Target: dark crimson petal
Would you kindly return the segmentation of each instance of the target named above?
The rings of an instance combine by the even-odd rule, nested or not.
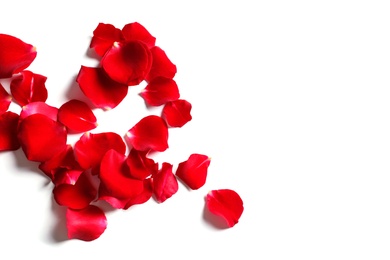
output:
[[[61,123],[57,122],[42,114],[34,114],[20,121],[18,133],[18,138],[22,148],[28,160],[32,161],[43,162],[48,160],[65,150],[67,145],[67,132],[65,127]]]
[[[163,108],[162,113],[162,117],[170,127],[181,127],[187,123],[188,122],[192,120],[191,110],[192,108],[192,104],[187,101],[182,99],[178,99],[173,101],[167,102]]]
[[[47,78],[39,74],[36,74],[30,71],[26,70],[13,78],[10,84],[11,93],[14,99],[19,105],[23,106],[31,102],[39,101],[44,102],[47,100],[48,94],[45,84]]]
[[[148,30],[142,25],[137,22],[133,22],[133,23],[126,24],[122,29],[122,31],[123,35],[127,42],[128,41],[140,41],[144,43],[148,48],[152,48],[155,44],[156,38],[150,34]]]
[[[101,64],[104,70],[108,75],[111,79],[121,84],[124,84],[130,86],[137,85],[144,80],[146,76],[149,72],[152,62],[152,56],[150,51],[145,44],[139,41],[132,41],[128,42],[119,42],[114,44],[111,49],[107,51],[101,61]]]
[[[139,151],[135,149],[131,149],[126,161],[130,171],[130,176],[136,179],[143,180],[150,176],[155,172],[158,170],[158,163],[154,162],[154,160],[150,158],[146,157],[149,151]]]
[[[13,36],[4,34],[0,34],[0,78],[10,78],[14,74],[20,72],[28,67],[33,61],[36,57],[37,53],[35,47]]]
[[[66,224],[68,232],[68,239],[77,239],[85,241],[91,241],[99,238],[106,229],[107,225],[107,220],[105,215],[103,211],[98,207],[94,205],[90,205],[83,209],[79,210],[75,210],[68,208],[66,214]]]
[[[218,190],[213,190],[208,193],[206,197],[206,206],[210,212],[220,217],[225,220],[228,227],[232,227],[237,224],[242,214],[244,209],[242,200],[238,193],[232,190],[228,189],[220,189]]]
[[[191,154],[189,158],[186,161],[179,163],[178,167],[176,171],[176,176],[186,184],[190,188],[194,190],[198,189],[204,185],[206,181],[208,168],[211,162],[211,158],[205,155],[201,154]]]
[[[7,92],[1,84],[0,82],[0,114],[1,114],[7,111],[9,107],[12,100],[12,99],[11,95]]]
[[[164,120],[160,117],[154,115],[150,115],[143,118],[126,133],[126,136],[128,141],[134,149],[141,151],[147,151],[149,150],[162,152],[168,148],[168,129],[167,125]]]
[[[173,79],[161,77],[157,77],[151,80],[145,88],[140,94],[144,99],[147,104],[151,106],[159,106],[171,101],[177,100],[180,96],[178,87],[176,83]]]
[[[87,132],[80,137],[80,139],[76,142],[74,147],[76,160],[78,161],[81,167],[85,170],[91,168],[94,174],[98,174],[101,160],[108,150],[113,149],[118,152],[122,154],[126,153],[126,145],[123,140],[122,137],[115,133],[111,132],[99,133],[95,134]]]
[[[117,28],[110,24],[99,23],[95,30],[93,32],[93,36],[90,44],[90,48],[93,48],[98,55],[102,57],[106,53],[108,49],[110,49],[114,42],[118,42],[123,40],[123,36],[121,30]]]
[[[72,99],[65,103],[59,108],[58,115],[58,120],[63,124],[70,130],[76,132],[85,132],[96,128],[97,124],[97,120],[93,112],[89,106],[85,102],[78,100]]]
[[[19,120],[19,115],[10,111],[0,114],[0,151],[9,151],[16,150],[20,148],[20,144],[17,137],[17,131]]]
[[[173,195],[178,191],[178,183],[176,178],[172,171],[172,165],[168,163],[164,162],[161,169],[160,169],[158,173],[153,176],[153,193],[157,201],[157,202],[162,203]]]
[[[157,46],[151,48],[151,51],[153,59],[152,65],[148,75],[147,74],[146,80],[149,82],[155,78],[160,76],[173,79],[176,74],[177,70],[177,69],[176,65],[171,62],[171,61],[166,54],[164,50]]]
[[[76,80],[80,87],[82,91],[91,101],[96,107],[106,109],[111,109],[115,107],[124,99],[127,94],[128,90],[128,86],[114,81],[108,77],[102,68],[96,68],[81,66],[79,73]]]
[[[22,107],[22,110],[20,114],[20,118],[21,120],[31,115],[36,114],[40,114],[44,115],[48,117],[54,121],[57,121],[58,109],[58,108],[49,105],[44,102],[38,101],[36,102],[32,102]]]

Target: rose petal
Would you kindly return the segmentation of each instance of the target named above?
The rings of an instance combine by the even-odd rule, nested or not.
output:
[[[79,177],[84,171],[79,169],[68,169],[64,167],[60,167],[56,169],[53,181],[52,181],[55,186],[56,186],[64,184],[69,184],[74,185],[78,179]]]
[[[14,99],[19,105],[23,106],[29,103],[38,101],[45,102],[48,96],[48,93],[46,88],[45,83],[47,79],[46,77],[39,74],[36,74],[30,71],[26,70],[13,78],[10,84],[11,93]]]
[[[173,79],[177,71],[177,68],[175,64],[173,64],[166,54],[164,50],[157,46],[153,46],[155,47],[151,48],[151,52],[153,59],[152,65],[148,75],[147,74],[146,80],[149,82],[155,78],[160,76],[162,77],[169,78]]]
[[[149,158],[146,156],[149,151],[139,151],[135,149],[131,149],[129,154],[126,160],[127,166],[128,164],[130,176],[136,179],[143,180],[150,176],[155,172],[158,170],[158,163],[154,162],[154,160]]]
[[[98,207],[93,205],[89,205],[89,206],[81,210],[75,210],[68,208],[66,214],[66,224],[68,232],[68,239],[77,239],[85,241],[91,241],[99,238],[106,229],[107,225],[107,220],[105,215],[103,211]]]
[[[14,74],[20,72],[28,67],[33,61],[36,57],[37,53],[35,47],[13,36],[4,34],[0,34],[0,78],[10,78]]]
[[[178,87],[175,81],[172,79],[162,77],[158,77],[151,80],[145,88],[140,94],[144,99],[147,104],[151,106],[159,106],[171,101],[177,100],[180,96]]]
[[[133,22],[133,23],[126,24],[122,29],[122,31],[123,35],[127,42],[128,41],[140,41],[144,43],[148,48],[152,48],[155,44],[156,38],[150,34],[148,30],[142,25],[137,22]]]
[[[163,108],[162,113],[162,117],[170,127],[181,127],[187,123],[188,122],[192,120],[191,110],[192,108],[192,104],[187,101],[182,99],[178,99],[178,100],[171,101],[166,103]]]
[[[102,57],[112,46],[115,42],[121,41],[123,40],[123,36],[121,30],[117,28],[110,24],[99,23],[95,30],[93,32],[93,36],[90,44],[90,48],[93,48],[98,55]]]
[[[49,105],[44,102],[36,101],[38,102],[32,102],[22,107],[22,110],[20,114],[20,118],[21,120],[31,115],[36,114],[40,114],[44,115],[48,117],[54,121],[57,121],[58,109],[58,108]]]
[[[161,203],[168,199],[178,191],[178,183],[176,178],[172,171],[173,166],[170,164],[165,162],[162,164],[162,168],[158,171],[158,173],[153,176],[153,193],[157,201],[157,202]]]
[[[165,151],[168,147],[168,128],[164,120],[160,117],[154,115],[150,115],[143,118],[126,133],[127,140],[131,144],[134,149],[141,151],[146,151],[150,150],[155,151]]]
[[[179,163],[178,167],[176,171],[176,176],[186,184],[190,188],[194,190],[198,189],[204,185],[206,181],[208,168],[211,162],[211,158],[205,155],[201,154],[191,154],[187,160]]]
[[[19,120],[19,115],[10,111],[0,114],[0,151],[9,151],[16,150],[20,148],[20,144],[18,139],[17,136],[17,131]]]
[[[1,84],[0,82],[0,114],[1,114],[7,111],[9,107],[12,100],[12,99],[11,95],[7,92]]]
[[[222,189],[218,190],[213,190],[208,193],[206,197],[206,206],[210,212],[216,215],[221,217],[227,223],[228,227],[232,227],[237,224],[242,214],[244,209],[242,200],[238,193],[232,190],[228,189]]]
[[[96,107],[106,109],[110,109],[114,108],[124,99],[127,94],[128,90],[128,86],[114,81],[108,77],[102,68],[96,68],[81,66],[79,73],[76,80],[80,87],[82,91],[91,101]]]
[[[72,99],[65,103],[59,108],[58,115],[58,120],[63,124],[70,130],[76,132],[85,132],[93,129],[97,127],[97,120],[93,112],[89,106],[85,102],[78,100]]]

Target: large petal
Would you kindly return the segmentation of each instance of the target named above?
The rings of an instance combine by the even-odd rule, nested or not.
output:
[[[125,25],[122,29],[122,31],[123,35],[127,42],[128,41],[140,41],[144,43],[148,48],[152,48],[155,44],[156,40],[156,38],[150,34],[150,33],[144,26],[137,22],[132,22],[134,23],[129,23]]]
[[[10,35],[4,34],[0,34],[0,78],[10,78],[14,74],[20,72],[28,67],[33,61],[36,57],[37,53],[35,47],[30,44],[26,43],[20,39]]]
[[[158,170],[158,163],[157,163],[152,159],[147,157],[147,155],[149,151],[139,151],[135,149],[131,149],[129,154],[126,160],[127,166],[128,164],[130,176],[136,179],[143,180],[150,176]]]
[[[188,122],[192,120],[191,110],[192,108],[192,104],[187,101],[182,99],[178,99],[173,101],[167,102],[164,106],[162,110],[162,117],[170,127],[181,127],[187,123]]]
[[[59,108],[58,115],[58,120],[67,127],[70,131],[77,132],[85,132],[96,128],[97,124],[97,120],[93,112],[89,106],[84,102],[76,99],[72,99],[65,103]]]
[[[161,169],[160,169],[158,173],[153,176],[153,193],[157,202],[162,203],[173,195],[178,191],[178,183],[176,178],[172,171],[173,166],[171,164],[164,162]]]
[[[0,115],[0,151],[7,151],[16,150],[20,148],[20,144],[18,139],[17,136],[17,131],[19,120],[19,115],[13,112],[9,111],[1,114]]]
[[[0,114],[1,114],[7,111],[9,107],[12,100],[12,99],[11,95],[7,92],[1,84],[0,82]]]
[[[173,79],[177,71],[177,68],[175,64],[173,64],[166,54],[164,50],[157,46],[156,46],[152,48],[151,47],[151,51],[153,59],[152,65],[148,75],[147,74],[146,80],[149,82],[155,78],[160,76]]]
[[[58,108],[51,106],[44,102],[38,101],[36,102],[32,102],[22,107],[22,110],[20,114],[20,118],[21,120],[31,115],[36,114],[40,114],[44,115],[48,117],[54,121],[57,121],[58,109]]]
[[[198,189],[204,185],[206,181],[208,168],[210,164],[211,158],[205,155],[201,154],[191,154],[187,160],[179,163],[178,167],[176,171],[176,176],[186,184],[190,188],[194,190]]]
[[[45,76],[31,72],[32,71],[25,70],[20,73],[13,78],[10,84],[11,93],[14,99],[19,105],[23,106],[31,102],[39,101],[44,102],[47,100],[48,94],[45,84],[47,79]]]
[[[177,84],[173,79],[162,77],[158,77],[151,80],[145,88],[140,94],[144,99],[147,104],[151,106],[159,106],[171,101],[177,100],[180,96],[179,90]]]
[[[123,36],[121,30],[115,27],[111,24],[99,23],[98,25],[93,32],[93,36],[90,44],[90,48],[93,48],[98,55],[102,57],[111,47],[114,43],[114,42],[118,42],[123,40]]]

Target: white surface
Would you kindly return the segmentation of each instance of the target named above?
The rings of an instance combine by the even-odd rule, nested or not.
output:
[[[37,171],[36,164],[25,161],[21,151],[0,153],[1,242],[0,259],[23,259],[34,257],[52,257],[58,259],[107,259],[120,255],[119,259],[341,259],[390,259],[390,41],[390,3],[385,1],[160,1],[5,1],[1,3],[0,32],[16,36],[37,46],[38,56],[29,69],[48,77],[49,104],[58,106],[76,93],[70,89],[81,65],[96,65],[86,54],[92,33],[99,22],[110,23],[120,28],[128,22],[140,21],[157,39],[157,43],[178,67],[176,78],[182,96],[193,104],[193,120],[182,128],[170,131],[169,148],[159,159],[175,164],[184,160],[194,151],[212,156],[207,184],[198,191],[188,191],[181,184],[177,194],[162,204],[151,201],[125,211],[108,212],[108,228],[100,238],[90,243],[76,240],[61,241],[65,232],[59,223],[64,209],[52,203],[51,186]],[[210,189],[232,188],[242,196],[245,209],[239,224],[228,230],[214,229],[203,217],[204,197]],[[133,88],[124,102],[117,109],[104,113],[97,112],[100,125],[94,132],[111,131],[123,134],[146,113],[142,99],[137,94],[143,86]]]

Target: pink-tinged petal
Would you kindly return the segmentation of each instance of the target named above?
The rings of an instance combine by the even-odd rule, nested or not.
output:
[[[142,25],[137,22],[127,24],[122,28],[122,32],[124,37],[126,41],[140,41],[144,43],[148,48],[152,48],[155,44],[156,40],[156,38],[150,34],[150,32]]]
[[[107,228],[107,220],[105,215],[103,211],[98,207],[94,205],[90,205],[83,209],[79,210],[75,210],[68,208],[66,214],[66,224],[68,232],[68,239],[77,239],[85,241],[92,241],[100,237]]]
[[[160,117],[154,115],[150,115],[143,118],[126,133],[127,140],[134,149],[141,151],[149,151],[149,150],[162,152],[168,148],[168,129],[167,125],[164,120]]]
[[[37,53],[35,47],[13,36],[4,34],[0,34],[0,78],[8,78],[12,77],[12,75],[20,72],[27,68],[33,61],[36,57]]]
[[[79,73],[76,80],[85,96],[89,98],[90,100],[96,107],[104,109],[111,109],[116,107],[126,96],[128,91],[128,85],[116,82],[109,78],[102,68],[95,68],[91,67],[81,66]]]
[[[78,100],[73,99],[65,103],[59,108],[58,115],[58,120],[63,124],[70,130],[74,132],[85,132],[96,128],[97,124],[97,120],[93,112],[89,106],[85,102]]]
[[[151,106],[159,106],[171,101],[177,100],[180,96],[179,90],[177,84],[173,79],[161,77],[157,77],[152,80],[145,88],[140,94],[144,99],[147,104]]]
[[[17,132],[19,120],[19,115],[10,111],[0,114],[0,151],[9,151],[16,150],[20,148],[20,144],[18,139],[17,136]]]
[[[164,50],[157,46],[156,46],[152,48],[151,47],[151,51],[153,59],[152,65],[148,75],[147,74],[146,80],[149,82],[155,78],[158,77],[164,77],[173,79],[176,74],[177,70],[177,68],[175,64],[173,64],[166,54]]]
[[[90,48],[93,48],[98,55],[102,57],[111,47],[114,43],[114,42],[118,42],[123,40],[123,36],[121,30],[117,28],[110,24],[99,23],[95,30],[93,32],[93,36],[90,44]]]
[[[48,160],[65,150],[67,145],[67,132],[65,127],[61,123],[57,122],[42,114],[34,114],[20,121],[18,133],[18,138],[22,148],[28,160],[32,161],[43,162]]]
[[[166,103],[162,110],[162,117],[170,127],[182,127],[188,122],[192,120],[192,116],[191,114],[192,104],[187,101],[182,99],[178,99],[178,100],[171,101]]]
[[[7,111],[9,107],[12,100],[12,99],[11,95],[7,92],[1,84],[0,85],[0,114],[1,114]]]
[[[20,73],[13,78],[10,84],[11,93],[14,99],[19,105],[23,106],[31,102],[35,102],[39,101],[44,102],[47,100],[48,94],[45,84],[47,78],[39,74],[36,74],[30,71],[26,70]]]
[[[164,162],[161,169],[160,169],[158,173],[153,176],[153,193],[157,202],[162,203],[173,195],[178,191],[178,183],[176,178],[172,171],[172,165],[168,163]]]
[[[206,206],[210,212],[216,215],[221,217],[226,223],[228,227],[232,227],[237,224],[242,214],[244,209],[242,200],[238,193],[232,190],[228,189],[221,189],[217,190],[213,190],[208,193],[206,197]]]
[[[22,120],[27,117],[34,114],[40,114],[44,115],[48,117],[54,121],[57,121],[58,109],[58,108],[49,105],[44,102],[38,101],[36,102],[32,102],[22,107],[22,110],[20,114],[20,119]]]
[[[92,168],[93,174],[98,174],[101,160],[108,150],[113,149],[119,153],[125,154],[126,150],[126,145],[123,140],[121,136],[113,132],[99,133],[95,134],[87,132],[81,136],[79,140],[75,143],[74,147],[75,155],[76,159],[82,168],[86,170]]]
[[[97,192],[96,188],[91,180],[91,176],[89,176],[87,172],[83,172],[79,177],[75,184],[61,184],[54,187],[53,191],[53,195],[55,200],[58,204],[62,206],[66,206],[72,209],[81,209],[85,208],[96,198]]]
[[[135,149],[131,149],[129,154],[126,160],[126,162],[129,168],[129,172],[131,177],[136,179],[143,180],[150,176],[158,170],[158,163],[157,163],[152,159],[147,157],[147,155],[149,151],[139,151]]]
[[[178,167],[176,171],[176,176],[186,184],[190,188],[194,190],[198,189],[204,185],[206,181],[208,168],[211,162],[211,158],[205,155],[201,154],[191,154],[189,158],[186,161],[179,163]]]
[[[121,84],[129,86],[137,85],[143,81],[149,72],[152,62],[152,56],[150,51],[146,45],[139,41],[131,41],[129,42],[118,42],[113,45],[111,49],[107,51],[101,61],[101,64],[104,70],[111,79]]]

